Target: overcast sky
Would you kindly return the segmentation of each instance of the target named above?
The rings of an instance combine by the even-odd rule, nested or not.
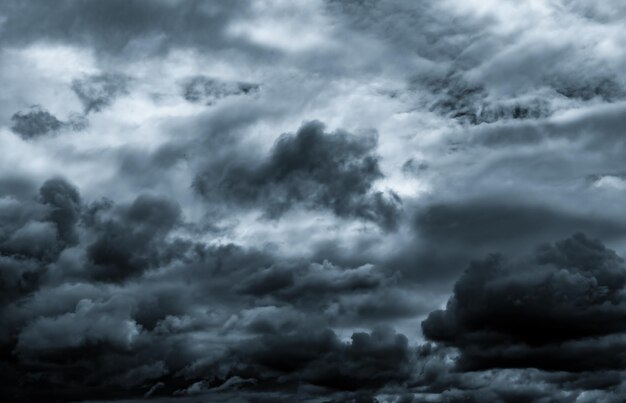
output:
[[[626,256],[626,3],[620,0],[279,0],[179,1],[175,0],[39,1],[4,0],[0,4],[0,399],[7,402],[153,401],[158,402],[623,402],[626,398],[626,265],[621,256]]]

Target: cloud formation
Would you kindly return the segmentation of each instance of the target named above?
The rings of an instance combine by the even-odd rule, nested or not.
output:
[[[460,366],[467,369],[504,368],[537,368],[549,370],[574,371],[623,368],[623,358],[614,352],[623,344],[624,330],[620,319],[624,314],[624,286],[626,282],[626,268],[622,259],[601,243],[582,234],[578,234],[570,238],[540,247],[532,257],[518,262],[509,262],[496,255],[472,264],[455,285],[454,292],[445,309],[432,312],[422,324],[425,337],[459,348],[461,352]]]
[[[24,139],[27,140],[39,137],[49,133],[53,133],[58,130],[63,126],[63,123],[47,111],[39,107],[35,107],[26,112],[16,112],[11,118],[13,124],[11,128],[12,131]]]
[[[508,0],[315,0],[294,3],[277,0],[206,2],[192,0],[82,1],[6,1],[0,3],[0,292],[0,400],[12,402],[54,401],[255,402],[622,402],[626,393],[623,317],[626,177],[624,21],[626,10],[619,0],[527,2]]]
[[[224,196],[229,200],[247,205],[261,205],[269,218],[277,218],[294,206],[301,205],[310,209],[328,209],[340,217],[353,217],[374,222],[386,229],[396,228],[401,201],[397,195],[374,190],[373,185],[376,180],[383,178],[375,151],[377,139],[374,135],[357,136],[344,131],[327,133],[323,124],[317,120],[302,125],[296,133],[283,135],[276,141],[267,159],[254,166],[233,163],[226,166],[223,172],[208,171],[196,178],[195,185],[198,192],[208,198],[212,197],[212,191]]]

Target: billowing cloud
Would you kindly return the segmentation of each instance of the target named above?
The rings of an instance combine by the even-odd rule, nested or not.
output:
[[[388,194],[374,189],[373,185],[376,180],[383,178],[375,151],[377,140],[373,135],[359,136],[343,131],[327,133],[323,124],[316,120],[305,124],[294,134],[286,134],[280,137],[272,149],[268,158],[257,165],[230,164],[221,172],[206,171],[196,179],[195,185],[198,191],[210,200],[214,192],[242,205],[261,205],[269,217],[277,218],[292,207],[299,205],[312,209],[328,209],[340,217],[353,217],[374,222],[389,230],[396,226],[401,202],[399,197],[393,193]]]
[[[92,205],[88,213],[88,220],[90,228],[97,234],[96,240],[87,247],[87,257],[94,265],[94,276],[98,279],[114,281],[119,281],[151,267],[156,267],[159,263],[161,253],[167,254],[165,239],[169,232],[178,222],[180,214],[180,208],[169,200],[147,195],[141,195],[129,206],[117,207],[105,202]]]
[[[614,352],[624,344],[624,328],[620,319],[624,314],[624,286],[626,282],[626,268],[622,259],[601,243],[578,233],[571,238],[541,247],[530,258],[512,262],[495,255],[472,264],[455,285],[454,292],[445,309],[432,312],[422,324],[425,337],[459,348],[461,352],[459,365],[464,368],[530,367],[552,370],[577,371],[623,367],[623,356]]]
[[[259,402],[552,402],[623,401],[626,394],[624,307],[626,224],[623,209],[626,187],[624,135],[626,98],[625,8],[620,2],[480,0],[315,0],[294,3],[280,0],[207,2],[193,0],[29,1],[6,0],[0,3],[0,294],[0,400],[14,402],[52,401]]]

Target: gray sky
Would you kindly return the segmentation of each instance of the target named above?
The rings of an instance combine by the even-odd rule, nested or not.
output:
[[[626,91],[626,7],[620,1],[550,0],[423,0],[95,1],[4,1],[0,6],[0,317],[0,384],[7,401],[101,401],[120,400],[258,402],[265,401],[358,402],[555,401],[562,402],[622,401],[625,394],[626,268],[625,163]]]

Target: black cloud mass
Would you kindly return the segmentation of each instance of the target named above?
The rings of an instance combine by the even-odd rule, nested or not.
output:
[[[623,259],[596,240],[589,239],[584,234],[577,234],[570,238],[539,247],[533,256],[517,262],[508,262],[501,256],[493,255],[484,260],[473,262],[456,284],[453,297],[449,300],[446,309],[432,312],[422,324],[425,337],[458,347],[462,355],[458,365],[466,368],[529,367],[551,370],[579,371],[592,369],[623,368],[623,358],[618,352],[624,335],[624,290],[626,270]]]
[[[625,6],[619,1],[423,0],[199,1],[193,0],[27,1],[7,0],[0,3],[0,319],[0,402],[155,402],[159,403],[240,402],[380,403],[455,402],[609,403],[626,401],[626,167]]]

